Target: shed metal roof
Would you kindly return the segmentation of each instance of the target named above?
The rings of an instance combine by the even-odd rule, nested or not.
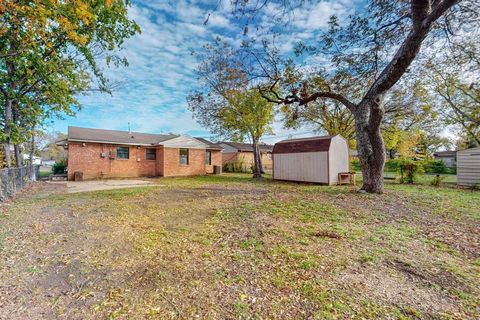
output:
[[[315,152],[329,151],[330,147],[331,140],[334,136],[319,136],[317,137],[313,137],[294,139],[283,140],[276,143],[273,149],[273,154],[290,153]]]

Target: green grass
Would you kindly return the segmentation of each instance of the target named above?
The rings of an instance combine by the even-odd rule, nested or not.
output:
[[[440,177],[442,177],[441,186],[456,186],[457,180],[457,176],[454,174],[440,174]],[[421,174],[416,177],[415,184],[430,185],[433,179],[435,178],[436,174]],[[399,183],[399,174],[396,172],[385,171],[384,174],[385,179],[385,183],[390,184]],[[357,180],[361,182],[362,178],[361,172],[357,173],[358,178]]]
[[[74,194],[40,192],[15,201],[0,214],[0,258],[5,267],[0,266],[0,282],[7,288],[13,288],[6,297],[0,290],[0,301],[7,301],[0,316],[23,318],[26,300],[48,318],[230,318],[249,319],[286,318],[333,319],[360,318],[416,319],[420,318],[479,319],[480,271],[479,248],[480,192],[449,187],[433,187],[428,184],[404,185],[393,182],[386,183],[385,194],[358,194],[354,186],[325,186],[271,181],[269,176],[262,180],[254,180],[247,174],[227,175],[156,179],[157,187],[122,189]],[[24,300],[11,300],[10,296],[22,296]]]
[[[39,177],[48,177],[52,172],[52,167],[50,166],[40,166],[39,173]]]

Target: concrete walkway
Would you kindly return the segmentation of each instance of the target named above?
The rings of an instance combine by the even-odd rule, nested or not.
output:
[[[126,179],[124,180],[94,180],[77,182],[73,181],[67,181],[67,193],[74,193],[94,191],[106,190],[126,188],[143,187],[148,186],[160,186],[151,181],[145,180]]]

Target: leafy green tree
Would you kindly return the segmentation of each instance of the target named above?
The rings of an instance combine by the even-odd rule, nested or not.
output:
[[[246,138],[252,142],[254,160],[253,177],[258,178],[262,177],[263,169],[261,158],[261,153],[259,147],[260,140],[264,135],[272,133],[271,125],[275,114],[273,104],[266,101],[256,89],[244,89],[242,90],[230,90],[226,92],[222,92],[221,96],[212,97],[212,94],[192,93],[188,98],[189,109],[192,111],[197,121],[206,127],[210,128],[213,133],[231,140],[242,141]]]
[[[287,128],[298,128],[303,125],[313,126],[315,131],[321,132],[325,132],[329,135],[335,135],[339,134],[347,139],[351,148],[355,148],[356,144],[355,139],[355,125],[354,118],[350,111],[341,104],[335,101],[315,101],[302,108],[290,108],[287,106],[282,107],[282,113],[284,116],[284,123]]]
[[[271,125],[275,115],[275,110],[273,104],[265,100],[256,89],[252,89],[252,84],[238,59],[237,51],[217,37],[214,42],[205,46],[205,51],[198,56],[201,61],[196,71],[202,89],[191,93],[187,98],[188,106],[196,119],[201,125],[210,129],[215,135],[236,141],[243,141],[246,137],[253,143],[254,161],[253,176],[257,178],[262,176],[263,171],[261,161],[261,154],[259,150],[259,141],[266,134],[272,133]]]
[[[475,141],[477,145],[480,145],[480,88],[477,83],[462,79],[458,75],[452,74],[446,74],[439,72],[434,79],[433,94],[438,95],[439,109],[444,119],[446,124],[455,125],[459,126],[471,140]]]
[[[140,31],[138,25],[128,18],[127,10],[130,5],[129,0],[63,1],[19,0],[5,0],[0,3],[0,110],[2,115],[0,137],[4,150],[7,166],[11,166],[10,144],[14,144],[16,149],[29,138],[24,132],[33,132],[47,117],[65,114],[72,114],[78,106],[76,95],[92,90],[109,91],[110,84],[104,76],[98,63],[99,57],[106,58],[106,64],[125,65],[127,61],[115,54],[115,49],[121,46],[124,40]],[[16,150],[17,166],[21,163]]]
[[[352,15],[347,26],[341,26],[336,16],[331,18],[328,32],[316,43],[299,43],[296,49],[298,54],[316,55],[330,60],[330,72],[315,72],[294,78],[286,77],[286,69],[289,75],[296,73],[290,61],[283,61],[273,43],[268,44],[262,59],[258,53],[258,44],[253,44],[248,49],[253,52],[251,61],[258,61],[256,69],[248,66],[247,70],[254,69],[253,76],[259,80],[261,74],[270,85],[261,84],[263,96],[270,101],[278,104],[304,106],[319,99],[327,99],[334,100],[344,105],[354,116],[357,148],[362,167],[363,183],[362,189],[368,192],[382,193],[383,189],[383,172],[386,155],[384,142],[381,131],[386,111],[386,96],[390,90],[410,68],[425,41],[433,44],[461,27],[468,25],[474,28],[477,23],[478,1],[437,0],[382,1],[370,0],[367,6],[362,6],[363,10]],[[301,1],[260,1],[261,5],[257,2],[233,0],[235,11],[248,15],[254,19],[257,13],[271,3],[270,9],[275,8],[285,11],[285,6],[294,3],[301,7],[307,2]],[[322,81],[317,80],[320,75]]]
[[[37,135],[39,138],[36,143],[35,148],[39,153],[43,159],[50,160],[54,160],[57,162],[62,161],[67,161],[67,152],[63,147],[55,145],[57,141],[63,140],[67,138],[66,134],[60,132],[50,133],[42,132]]]

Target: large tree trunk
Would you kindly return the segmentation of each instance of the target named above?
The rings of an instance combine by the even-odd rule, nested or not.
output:
[[[258,144],[258,139],[254,138],[253,139],[253,155],[254,159],[253,174],[253,178],[261,178],[262,176],[262,172],[261,157],[260,150]]]
[[[363,185],[361,190],[372,193],[383,193],[383,182],[384,166],[386,157],[386,153],[383,138],[380,131],[380,125],[384,116],[383,96],[378,96],[374,99],[365,100],[357,108],[354,114],[355,118],[358,155],[361,163],[361,167],[363,178]]]
[[[23,154],[22,154],[20,145],[16,144],[14,144],[14,150],[16,163],[16,167],[22,167],[23,165]]]
[[[33,126],[31,134],[31,143],[29,157],[30,157],[30,161],[29,166],[30,166],[29,170],[30,174],[30,180],[32,181],[36,181],[36,176],[35,167],[33,159],[35,152],[35,126]]]
[[[259,161],[258,159],[259,163],[259,166],[262,174],[265,174],[265,171],[263,165],[262,154],[260,150],[260,148],[258,148],[259,150],[258,155]]]
[[[11,159],[10,147],[11,137],[11,133],[12,111],[12,102],[10,99],[6,98],[5,105],[5,114],[4,119],[5,123],[4,126],[5,140],[3,144],[5,155],[5,160],[6,166],[7,168],[11,167],[12,162]]]
[[[15,140],[14,144],[14,150],[16,167],[22,167],[23,165],[23,155],[21,151],[21,146]],[[17,127],[19,123],[18,108],[18,102],[19,101],[16,100],[12,101],[12,121]],[[17,138],[16,140],[18,140],[18,136]]]

